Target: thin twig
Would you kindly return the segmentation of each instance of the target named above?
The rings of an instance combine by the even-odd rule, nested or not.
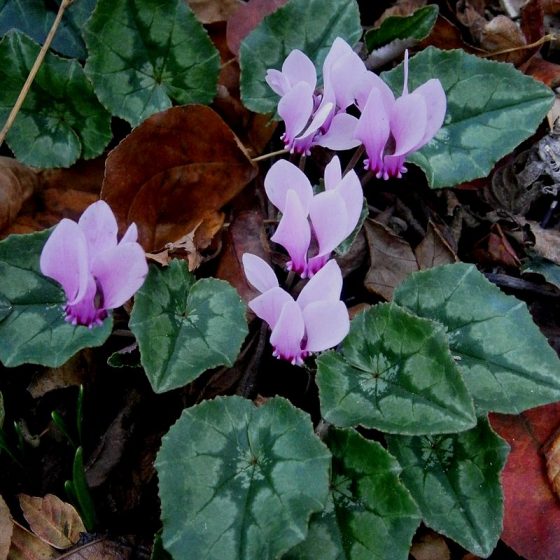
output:
[[[20,109],[24,102],[34,80],[37,74],[56,33],[66,9],[72,4],[74,0],[62,0],[59,10],[42,47],[33,65],[25,82],[4,126],[0,132],[0,146],[2,145],[8,132],[13,124]]]
[[[364,147],[365,146],[361,145],[355,151],[351,159],[345,169],[343,173],[343,177],[344,176],[351,170],[355,167],[359,160],[362,156],[364,152]]]
[[[281,155],[288,153],[288,150],[284,149],[262,155],[251,159],[252,162],[258,162],[264,160],[269,159],[276,156]]]
[[[554,34],[547,34],[536,41],[532,43],[526,45],[486,53],[479,55],[483,58],[486,58],[523,50],[530,49],[544,44],[548,42],[552,42],[557,40],[559,38]]]

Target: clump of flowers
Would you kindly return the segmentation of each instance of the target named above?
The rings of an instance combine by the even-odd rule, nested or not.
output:
[[[142,286],[148,270],[144,251],[137,241],[137,228],[133,223],[118,243],[117,238],[118,226],[113,212],[104,201],[98,201],[87,208],[77,223],[65,218],[57,225],[44,246],[40,259],[41,272],[61,284],[67,299],[64,309],[66,320],[74,325],[83,325],[91,328],[102,323],[108,314],[108,310],[121,306]]]

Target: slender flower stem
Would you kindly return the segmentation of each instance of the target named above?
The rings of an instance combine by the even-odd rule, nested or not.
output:
[[[2,145],[8,132],[13,124],[20,109],[24,102],[27,95],[44,59],[57,31],[65,11],[75,0],[62,0],[57,15],[33,65],[16,101],[15,105],[12,109],[4,126],[0,132],[0,146]]]
[[[276,156],[281,155],[288,153],[288,150],[284,149],[262,155],[251,159],[252,162],[257,162],[272,158]]]
[[[360,145],[355,151],[351,159],[345,169],[343,173],[344,177],[348,172],[354,168],[362,156],[364,152],[364,146]]]
[[[369,170],[368,170],[366,174],[361,178],[361,183],[362,187],[366,185],[375,175],[374,175],[373,171]]]
[[[299,169],[304,172],[306,160],[306,156],[303,154],[302,154],[299,161]]]
[[[295,278],[295,273],[292,269],[292,271],[289,271],[285,283],[286,289],[288,292],[291,288],[294,282]]]

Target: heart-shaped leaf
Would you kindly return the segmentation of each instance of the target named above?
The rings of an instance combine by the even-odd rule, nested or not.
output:
[[[258,408],[250,401],[237,397],[220,397],[185,410],[181,417],[164,438],[156,462],[159,481],[163,528],[162,543],[174,558],[205,558],[209,560],[273,560],[305,538],[309,516],[314,512],[322,510],[327,500],[331,454],[314,433],[309,417],[282,398],[273,398]]]
[[[51,53],[47,53],[21,109],[7,136],[7,142],[19,161],[39,167],[69,167],[80,157],[88,159],[99,155],[111,139],[110,116],[97,99],[90,84],[78,62],[61,58]],[[26,80],[40,50],[40,46],[20,32],[11,31],[5,35],[0,44],[0,124],[5,122]]]
[[[340,427],[361,425],[392,433],[415,434],[445,433],[465,430],[476,424],[472,401],[451,355],[443,327],[437,323],[420,318],[393,304],[380,304],[360,314],[352,321],[350,331],[343,343],[342,352],[327,352],[317,360],[318,368],[317,382],[319,387],[322,413],[326,420]]]
[[[491,283],[472,265],[457,263],[411,274],[395,291],[394,301],[420,316],[437,321],[447,329],[450,347],[464,375],[465,382],[474,398],[476,404],[481,410],[509,413],[519,413],[529,408],[560,400],[560,362],[556,354],[533,322],[525,304],[512,296],[507,296]]]
[[[411,58],[409,65],[409,89],[413,90],[431,78],[439,78],[447,95],[447,114],[443,125],[432,141],[419,151],[411,155],[408,159],[422,168],[433,188],[447,187],[476,178],[487,176],[496,162],[532,134],[550,109],[554,96],[549,88],[516,70],[512,65],[483,59],[460,50],[443,51],[430,47]],[[400,95],[403,83],[403,64],[382,75],[383,79]]]
[[[215,96],[220,62],[218,52],[211,42],[207,33],[183,0],[173,0],[163,3],[159,0],[99,0],[95,10],[85,29],[86,42],[89,53],[85,69],[101,102],[114,114],[136,126],[149,116],[170,107],[173,101],[183,104],[190,103],[210,103]]]
[[[59,367],[80,349],[102,345],[112,331],[112,317],[106,318],[101,326],[90,329],[84,326],[74,326],[65,321],[64,306],[66,298],[61,287],[41,274],[39,268],[40,253],[51,231],[47,230],[39,233],[26,235],[12,235],[0,243],[0,297],[10,302],[10,313],[0,321],[0,360],[5,366],[14,367],[28,362],[53,367]]]
[[[407,560],[412,537],[420,522],[419,510],[398,476],[401,470],[397,462],[380,444],[365,439],[353,430],[343,430],[331,429],[325,441],[333,455],[333,463],[330,500],[325,510],[312,516],[307,539],[288,553],[283,560],[317,560],[317,552],[321,551],[321,560],[360,560],[366,558],[381,560]]]
[[[357,3],[353,0],[289,0],[285,5],[266,17],[241,43],[240,54],[241,78],[241,94],[243,102],[250,110],[261,113],[275,112],[279,98],[264,81],[267,69],[281,69],[284,60],[293,49],[300,49],[314,62],[320,80],[323,61],[335,38],[341,37],[353,46],[361,36],[362,31]]]
[[[130,321],[130,328],[137,338],[142,362],[154,391],[162,392],[188,384],[208,369],[222,365],[232,366],[248,331],[245,316],[245,307],[235,289],[225,281],[209,278],[197,281],[188,271],[185,261],[173,260],[167,268],[161,269],[151,265],[146,281],[136,295]]]
[[[459,434],[418,437],[391,436],[387,438],[389,451],[396,456],[403,470],[401,478],[420,508],[425,523],[432,528],[450,537],[475,554],[487,557],[496,545],[502,529],[503,499],[500,481],[500,473],[504,466],[509,449],[508,445],[492,431],[486,419],[481,419],[476,428]]]

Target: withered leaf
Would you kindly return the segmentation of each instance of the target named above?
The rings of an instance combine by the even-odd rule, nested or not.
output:
[[[59,553],[52,547],[35,535],[17,523],[13,521],[13,531],[11,545],[7,560],[53,560],[59,557]]]
[[[13,529],[13,523],[9,509],[1,495],[0,498],[0,560],[5,560],[7,559],[12,537]]]
[[[0,157],[0,231],[4,230],[14,221],[20,210],[24,202],[31,197],[38,185],[38,178],[35,170],[20,163],[14,159],[6,157]]]
[[[545,453],[548,478],[554,491],[559,498],[560,496],[560,433],[554,439],[548,448]]]
[[[36,497],[20,494],[18,498],[25,518],[34,534],[51,546],[58,549],[66,549],[77,543],[81,532],[87,532],[77,511],[71,504],[63,502],[60,498],[50,493],[43,497]]]
[[[450,560],[451,557],[449,549],[445,540],[442,536],[432,531],[430,531],[421,536],[418,541],[414,542],[410,551],[410,555],[416,560]]]
[[[413,251],[408,243],[386,226],[374,220],[366,220],[365,229],[370,255],[370,266],[364,281],[365,286],[369,291],[382,297],[387,300],[392,299],[393,292],[396,286],[411,273],[418,270],[418,265]]]
[[[451,264],[459,260],[454,250],[445,239],[442,233],[436,225],[430,220],[428,224],[426,236],[418,245],[414,251],[418,265],[420,269],[425,269],[446,264]]]
[[[133,557],[133,550],[129,545],[123,544],[104,538],[93,541],[68,552],[61,556],[60,559],[69,560],[131,560]]]
[[[207,24],[226,20],[233,15],[238,8],[245,4],[240,0],[187,0],[188,5],[194,13],[198,20],[205,24]]]
[[[519,222],[530,225],[531,230],[535,238],[535,244],[532,249],[536,254],[549,260],[560,266],[560,232],[554,229],[544,229],[536,222],[531,221],[518,218]]]
[[[171,108],[152,116],[135,129],[109,154],[106,164],[106,172],[102,188],[102,196],[116,213],[122,234],[129,223],[135,222],[138,226],[140,242],[148,252],[163,248],[165,244],[179,239],[201,222],[196,235],[211,237],[219,210],[246,186],[256,174],[256,166],[250,161],[244,148],[229,127],[211,108],[199,104]]]

